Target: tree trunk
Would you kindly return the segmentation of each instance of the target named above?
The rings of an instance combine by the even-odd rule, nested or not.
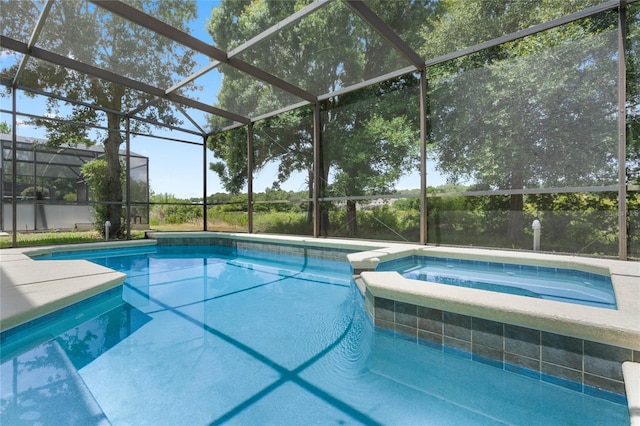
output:
[[[116,203],[106,205],[107,219],[111,223],[110,232],[110,237],[117,238],[123,236],[122,223],[122,204],[123,198],[121,177],[122,171],[122,166],[120,162],[119,149],[122,142],[122,138],[119,131],[121,118],[119,115],[107,113],[108,127],[109,128],[107,137],[104,141],[105,158],[107,163],[107,189],[106,200],[98,200]]]
[[[355,237],[357,234],[356,208],[356,202],[352,200],[347,200],[346,223],[347,228],[349,237]]]
[[[512,194],[510,197],[509,217],[507,235],[508,240],[513,247],[520,247],[524,241],[524,220],[523,216],[524,200],[524,194]],[[525,164],[521,164],[518,158],[514,157],[512,160],[512,168],[510,174],[510,183],[509,188],[521,190],[524,186],[524,181],[523,172],[526,168]]]
[[[510,206],[508,226],[508,240],[513,244],[519,245],[523,242],[524,236],[524,223],[523,214],[524,198],[523,194],[514,194],[510,196]]]
[[[312,200],[309,204],[307,208],[307,224],[313,224],[314,204],[313,198],[314,178],[313,168],[308,169],[308,177],[309,175],[308,182],[309,182],[308,189],[308,199]]]

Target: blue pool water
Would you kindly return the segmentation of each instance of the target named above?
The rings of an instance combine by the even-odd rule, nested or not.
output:
[[[381,271],[397,271],[406,278],[457,286],[474,288],[511,294],[612,309],[616,309],[615,297],[610,277],[571,269],[554,268],[456,259],[426,256],[410,256],[398,259],[380,263],[376,270]]]
[[[402,425],[594,424],[621,425],[630,422],[626,406],[596,398],[376,332],[363,307],[363,299],[352,280],[348,263],[281,255],[277,258],[264,253],[213,247],[156,247],[141,249],[68,254],[56,258],[86,258],[128,274],[125,286],[69,309],[27,329],[5,333],[1,348],[1,425],[23,424],[206,425],[210,424],[271,425],[333,424]]]

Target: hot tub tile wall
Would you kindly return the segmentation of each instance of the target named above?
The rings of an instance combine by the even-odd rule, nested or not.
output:
[[[399,338],[471,359],[516,373],[624,404],[625,392],[621,366],[623,361],[640,361],[640,352],[632,350],[504,323],[381,298],[376,298],[367,291],[365,298],[365,305],[378,330],[392,334]]]

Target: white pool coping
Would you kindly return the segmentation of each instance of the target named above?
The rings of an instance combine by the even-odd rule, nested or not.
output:
[[[85,260],[34,260],[30,256],[47,253],[89,249],[94,250],[119,247],[155,244],[155,241],[93,243],[89,244],[7,249],[0,250],[0,332],[7,330],[123,284],[126,278],[124,274]]]
[[[627,399],[630,418],[630,426],[640,426],[640,363],[634,362],[623,362],[622,367],[625,386],[625,390]]]

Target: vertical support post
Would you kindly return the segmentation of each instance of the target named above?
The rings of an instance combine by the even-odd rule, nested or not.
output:
[[[5,177],[6,167],[4,159],[4,152],[5,142],[0,139],[0,231],[5,231],[5,225],[4,218],[5,220],[4,208],[5,204],[4,199]]]
[[[314,176],[313,197],[312,201],[313,205],[313,218],[314,222],[313,231],[313,237],[318,238],[321,232],[321,216],[320,199],[321,159],[321,128],[320,105],[317,101],[314,105],[313,128],[313,174]]]
[[[16,114],[17,106],[17,92],[16,83],[12,87],[12,232],[12,247],[17,247],[17,173],[17,112]]]
[[[428,214],[427,209],[427,149],[427,104],[427,89],[426,68],[420,71],[420,242],[421,245],[427,245],[427,218]]]
[[[34,146],[32,161],[32,174],[33,196],[33,218],[34,216],[33,229],[34,231],[38,229],[38,216],[37,183],[37,150],[38,148],[36,144],[32,145]]]
[[[618,63],[618,216],[619,238],[619,258],[626,261],[628,256],[627,249],[627,238],[626,177],[626,4],[627,0],[620,0],[619,4],[618,23],[618,50],[619,48]]]
[[[126,139],[125,137],[126,149],[125,159],[126,171],[125,184],[126,202],[125,206],[126,214],[126,239],[129,240],[131,239],[131,169],[130,146],[130,118],[128,115],[126,118]]]
[[[147,157],[145,160],[145,170],[146,170],[145,174],[147,186],[146,197],[145,196],[146,204],[145,208],[146,210],[146,216],[148,224],[150,224],[150,199],[149,195],[150,191],[149,176],[149,160]]]
[[[206,134],[203,137],[203,231],[208,231],[208,214],[207,191],[207,140],[208,138]]]
[[[247,125],[247,197],[248,232],[253,234],[253,171],[254,167],[253,132],[253,121]]]

